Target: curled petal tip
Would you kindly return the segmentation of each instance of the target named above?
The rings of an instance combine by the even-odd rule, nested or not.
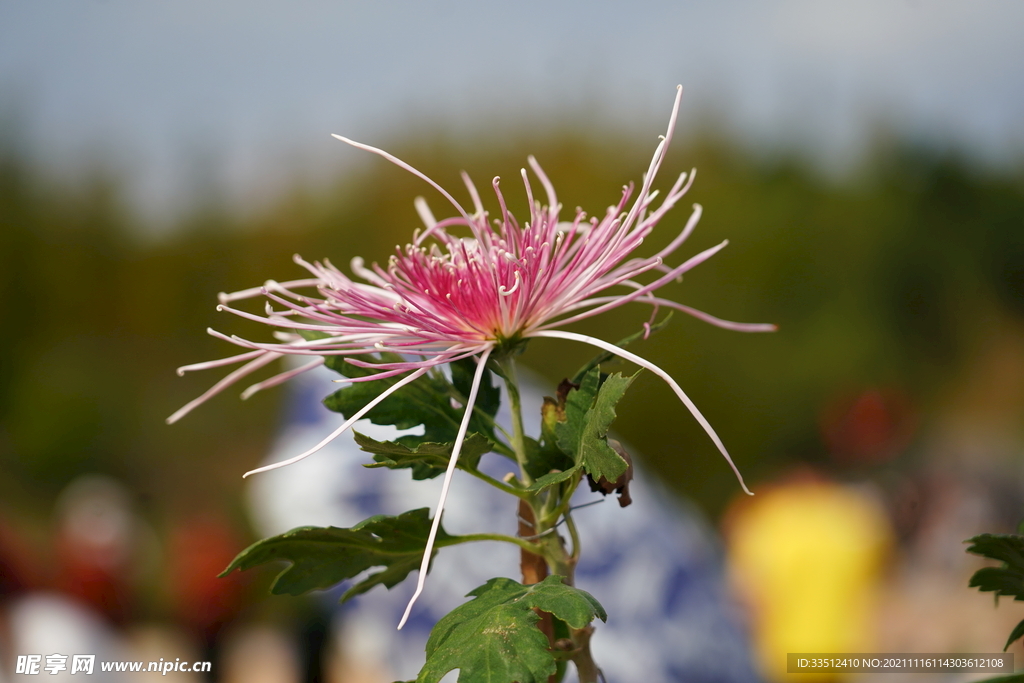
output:
[[[225,311],[224,310],[225,308],[223,304],[218,304],[216,307],[216,311],[219,312]]]

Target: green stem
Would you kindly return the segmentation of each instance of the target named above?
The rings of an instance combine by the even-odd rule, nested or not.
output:
[[[445,547],[469,542],[490,541],[506,542],[516,545],[529,552],[537,554],[542,553],[542,548],[537,544],[521,538],[501,534],[483,533],[454,536],[441,540],[437,540],[436,547]]]
[[[588,626],[581,629],[573,629],[571,635],[576,648],[572,658],[576,665],[580,683],[597,683],[605,678],[594,661],[590,649],[590,640],[594,630],[594,626]]]
[[[557,523],[559,518],[568,513],[571,508],[571,499],[583,476],[582,472],[578,472],[572,479],[568,480],[568,485],[563,484],[564,487],[560,493],[557,506],[545,516],[542,522],[546,527]]]
[[[513,493],[526,502],[533,511],[535,543],[524,539],[485,534],[459,537],[468,540],[502,540],[516,543],[528,553],[544,558],[549,573],[563,576],[568,585],[574,585],[575,568],[579,558],[580,542],[578,530],[570,513],[570,500],[583,475],[579,473],[565,485],[554,487],[545,495],[517,490]],[[514,360],[511,355],[497,361],[506,384],[512,419],[511,445],[519,465],[521,482],[528,488],[534,481],[527,471],[527,456],[521,402]],[[592,657],[590,650],[590,637],[593,627],[570,631],[574,647],[569,657],[575,663],[581,683],[597,683],[602,676]],[[564,541],[554,529],[560,519],[564,517],[572,544],[572,553],[567,552]],[[559,680],[561,676],[555,675],[548,680]]]
[[[496,442],[493,450],[501,455],[510,459],[518,461],[514,450],[507,445],[500,442]],[[511,441],[511,437],[505,433],[506,438]]]
[[[570,536],[572,544],[572,552],[570,556],[570,559],[573,565],[578,561],[580,553],[580,540],[578,530],[570,513],[567,510],[564,515],[566,526]]]
[[[509,485],[477,470],[467,469],[463,470],[502,491],[522,499],[529,499],[531,494],[523,490]]]
[[[512,439],[512,446],[519,464],[521,480],[526,487],[534,482],[526,470],[526,462],[527,458],[525,446],[525,436],[522,417],[521,400],[518,385],[514,358],[507,356],[498,362],[502,370],[506,383],[509,399],[513,430]]]

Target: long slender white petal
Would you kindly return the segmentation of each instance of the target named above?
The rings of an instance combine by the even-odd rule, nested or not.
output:
[[[750,495],[754,495],[747,487],[740,472],[734,463],[721,440],[710,424],[673,378],[664,370],[643,358],[627,351],[611,343],[589,336],[570,332],[549,330],[532,333],[532,337],[543,337],[564,339],[586,343],[624,358],[642,367],[651,371],[666,381],[702,427],[725,458],[745,492]]]
[[[470,216],[461,205],[457,202],[453,196],[437,183],[414,167],[391,154],[378,148],[352,140],[346,137],[336,134],[331,134],[331,136],[354,147],[376,154],[384,158],[398,166],[421,178],[433,187],[454,206],[468,223],[472,222]]]
[[[670,300],[657,297],[646,296],[634,300],[635,303],[644,303],[676,309],[714,326],[733,331],[748,333],[759,333],[774,332],[778,330],[778,325],[767,323],[744,323],[725,320],[691,307]],[[583,301],[567,309],[571,310],[620,300],[620,296],[607,296],[605,297],[597,297]]]
[[[258,392],[271,387],[276,386],[296,376],[313,368],[323,364],[325,359],[322,356],[312,361],[296,368],[287,371],[274,376],[266,380],[259,382],[248,387],[241,393],[241,397],[244,401]]]
[[[632,293],[623,295],[614,300],[590,310],[543,325],[540,329],[566,325],[593,316],[637,299],[644,295],[657,289],[705,261],[729,244],[727,239],[722,242],[694,256],[656,280],[646,285],[641,286]]]
[[[244,474],[243,478],[259,473],[283,467],[299,461],[315,453],[339,436],[374,407],[398,389],[426,373],[430,368],[423,368],[411,374],[383,392],[364,407],[358,411],[327,437],[310,449],[290,459],[255,469]]]
[[[196,407],[245,376],[281,357],[284,354],[272,352],[265,352],[261,356],[228,374],[200,396],[185,405],[166,419],[166,424],[173,424]]]
[[[408,604],[404,614],[397,628],[401,630],[407,621],[413,606],[422,592],[431,558],[431,553],[433,548],[452,478],[473,411],[478,391],[486,366],[487,361],[492,349],[489,348],[482,353],[477,367],[460,426],[443,482],[442,489],[429,534],[419,572],[416,589]]]
[[[209,369],[226,365],[232,365],[247,360],[251,360],[263,355],[265,351],[257,350],[234,356],[216,360],[197,363],[179,367],[176,371],[177,376],[183,376],[186,372]]]

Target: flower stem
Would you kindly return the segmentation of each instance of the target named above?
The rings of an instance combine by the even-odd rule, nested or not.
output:
[[[580,544],[579,534],[570,513],[570,500],[580,478],[580,474],[566,485],[555,487],[543,493],[526,493],[520,490],[513,492],[520,498],[518,507],[519,529],[521,553],[521,566],[524,584],[537,583],[549,574],[561,575],[567,585],[574,586],[575,568],[579,558]],[[522,414],[522,407],[514,358],[509,355],[497,361],[506,384],[512,419],[512,432],[511,445],[520,469],[520,480],[526,488],[534,482],[527,469],[528,459]],[[569,657],[576,665],[580,683],[597,683],[602,676],[590,653],[590,637],[594,628],[589,626],[582,629],[571,629],[572,650]],[[541,618],[537,625],[548,637],[553,650],[556,646],[551,615],[538,611]],[[557,532],[555,527],[563,517],[572,543],[572,553],[568,551],[564,540]],[[548,678],[548,683],[556,683],[562,678],[559,673]]]
[[[467,469],[466,472],[479,479],[504,492],[522,499],[528,498],[530,494],[521,489],[509,485],[474,469]]]
[[[500,534],[482,533],[454,536],[444,540],[436,542],[438,547],[442,547],[470,542],[489,541],[497,541],[509,543],[516,545],[528,552],[532,553],[536,553],[542,550],[539,545],[521,538]]]
[[[520,478],[524,485],[528,486],[534,482],[526,469],[527,457],[525,443],[525,435],[523,426],[521,398],[518,386],[515,361],[513,357],[507,356],[498,362],[504,376],[509,399],[513,430],[512,439],[512,445],[520,470]]]
[[[570,556],[573,566],[578,561],[580,553],[580,540],[577,527],[569,512],[567,510],[564,514],[566,525],[568,531],[572,542],[572,552]]]

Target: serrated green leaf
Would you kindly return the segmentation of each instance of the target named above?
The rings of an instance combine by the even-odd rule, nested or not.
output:
[[[541,440],[537,441],[530,437],[525,437],[526,461],[525,468],[528,474],[535,480],[540,478],[554,470],[565,471],[571,469],[575,463],[568,453],[559,448],[556,435],[554,430],[562,413],[555,400],[545,396],[542,407],[541,418]]]
[[[524,491],[532,493],[538,493],[546,489],[561,483],[570,479],[578,473],[582,466],[578,465],[570,468],[570,469],[558,472],[551,472],[536,479],[530,486],[523,489]]]
[[[1024,537],[1013,534],[983,534],[967,540],[971,545],[967,548],[967,552],[1002,561],[1003,567],[987,567],[974,572],[968,586],[977,588],[982,591],[993,592],[998,596],[1013,596],[1015,600],[1024,600]]]
[[[554,427],[557,445],[565,452],[571,455],[575,462],[580,462],[578,457],[580,446],[580,442],[587,418],[600,387],[600,369],[594,368],[585,375],[578,384],[578,388],[568,390],[559,420]]]
[[[574,461],[597,480],[615,481],[628,469],[628,463],[607,444],[607,433],[616,416],[615,406],[639,373],[624,378],[619,372],[609,376],[601,383],[598,369],[594,368],[582,378],[579,388],[568,393],[564,408],[565,421],[557,423],[555,430],[558,446],[566,452],[571,453]]]
[[[989,592],[994,592],[999,596],[1007,595],[1014,596],[1014,600],[1024,600],[1024,572],[1017,569],[989,567],[976,571],[970,580],[969,587],[975,587],[982,591]]]
[[[397,390],[368,412],[365,417],[375,424],[394,426],[399,429],[409,429],[422,425],[424,430],[423,435],[405,435],[396,440],[412,449],[421,444],[454,442],[463,416],[463,408],[452,406],[452,399],[464,402],[469,393],[476,365],[472,357],[451,364],[453,377],[451,381],[438,371],[429,373]],[[405,376],[397,376],[368,382],[356,382],[342,388],[325,398],[323,402],[328,409],[350,417],[399,381]],[[496,441],[493,417],[500,405],[500,390],[494,385],[492,374],[489,370],[484,373],[468,431],[482,434],[492,441]],[[337,363],[332,363],[332,357],[328,358],[327,365],[347,377],[365,377],[374,373],[375,369],[355,367],[336,356]],[[361,356],[361,360],[372,362],[401,362],[402,358],[395,354],[383,353],[378,356]]]
[[[379,425],[392,425],[399,429],[410,429],[423,424],[424,432],[423,436],[411,437],[407,441],[441,443],[455,440],[462,413],[451,405],[450,384],[447,379],[437,374],[429,373],[397,390],[366,414],[366,418]],[[323,400],[327,408],[348,418],[363,408],[371,401],[402,379],[402,375],[366,382],[355,382],[338,390]],[[333,368],[348,377],[364,377],[373,374],[373,368],[361,368],[345,363],[343,368]],[[364,356],[360,359],[372,362],[401,362],[401,357],[394,354],[380,354],[379,358]]]
[[[499,387],[493,382],[493,372],[489,368],[484,371],[478,391],[473,415],[470,420],[469,431],[483,434],[493,440],[493,419],[499,409],[501,392]],[[471,392],[471,388],[477,365],[473,358],[467,358],[450,364],[452,379],[452,385],[460,397],[460,402],[465,401]]]
[[[1011,633],[1004,647],[1004,653],[1012,643],[1023,636],[1024,636],[1024,620],[1020,621]]]
[[[1015,534],[981,534],[965,541],[971,544],[965,551],[1004,562],[1010,566],[1024,569],[1024,536]]]
[[[536,626],[539,617],[534,608],[550,613],[574,628],[583,628],[595,618],[606,619],[605,611],[593,597],[584,591],[565,585],[560,576],[550,576],[540,583],[526,586],[506,578],[493,579],[469,593],[474,599],[457,608],[440,620],[432,631],[427,643],[427,660],[416,683],[436,683],[450,671],[459,669],[458,683],[546,683],[548,676],[555,672],[556,666],[547,638]]]
[[[411,468],[414,479],[419,480],[433,478],[446,472],[455,442],[439,443],[424,442],[411,449],[402,443],[378,441],[354,431],[354,439],[363,451],[373,453],[375,462],[364,465],[369,468],[385,467],[391,469]],[[461,469],[474,472],[477,468],[481,457],[492,449],[493,445],[487,438],[474,432],[465,438],[457,465]]]
[[[1024,536],[1013,534],[982,534],[967,540],[971,545],[967,548],[968,552],[1001,561],[1002,567],[988,567],[980,569],[973,574],[969,583],[969,587],[975,587],[982,591],[993,592],[997,596],[1013,596],[1016,601],[1024,601]],[[1013,629],[1004,647],[1004,651],[1016,640],[1024,636],[1024,620]]]
[[[374,516],[350,528],[318,527],[297,528],[284,534],[259,541],[242,551],[220,575],[225,576],[235,569],[247,570],[269,562],[286,561],[291,565],[276,577],[271,589],[274,594],[300,595],[311,590],[325,589],[374,567],[385,567],[382,571],[370,574],[351,587],[341,598],[345,601],[381,583],[390,589],[420,565],[431,523],[428,508],[420,508],[395,517],[382,515]],[[448,545],[457,540],[439,527],[435,549]]]

